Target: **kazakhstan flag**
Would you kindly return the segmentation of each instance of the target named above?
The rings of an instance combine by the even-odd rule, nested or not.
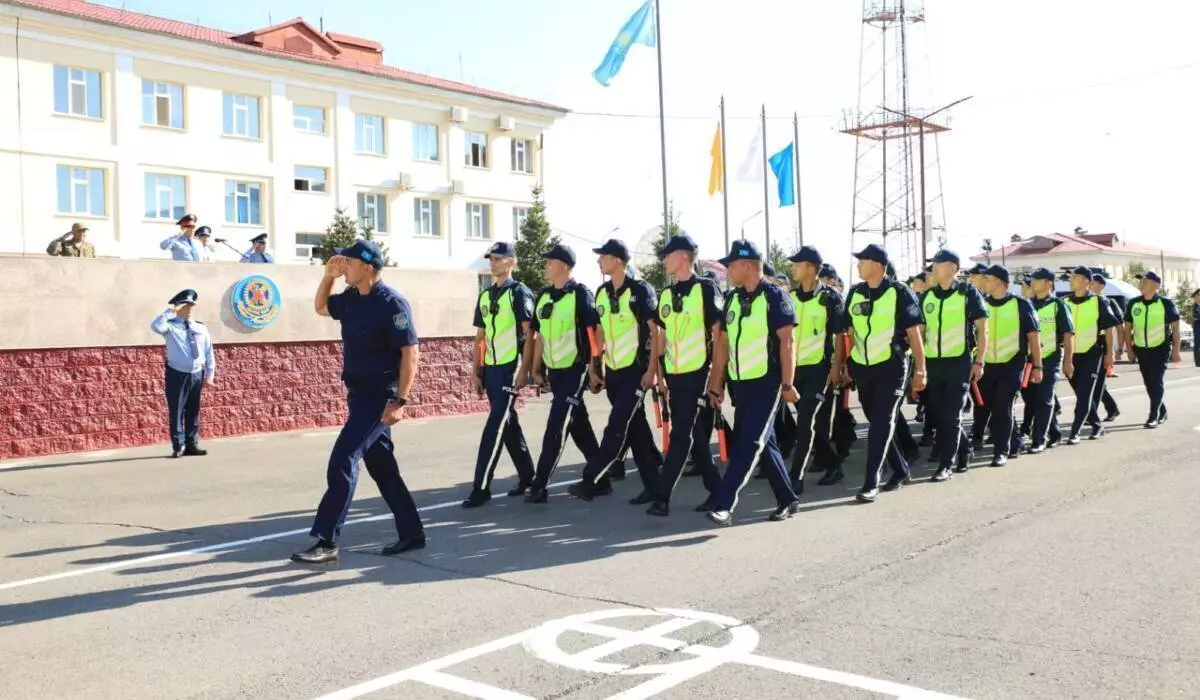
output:
[[[656,32],[654,20],[654,0],[648,0],[630,17],[614,40],[601,64],[591,75],[602,85],[607,87],[623,66],[629,48],[636,43],[651,47],[656,47]]]

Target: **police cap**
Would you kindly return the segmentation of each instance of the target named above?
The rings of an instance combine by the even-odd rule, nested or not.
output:
[[[576,257],[572,249],[568,246],[561,244],[557,244],[545,252],[541,253],[540,257],[544,259],[553,260],[557,260],[573,268],[576,263]]]
[[[951,250],[943,248],[936,253],[930,260],[931,263],[952,263],[959,267],[961,263],[961,260],[958,254]]]
[[[198,295],[196,291],[191,289],[185,289],[176,294],[168,303],[171,305],[178,305],[183,304],[194,305],[198,299]]]
[[[862,260],[873,261],[885,266],[889,266],[889,260],[887,252],[883,247],[876,244],[869,244],[863,250],[853,254],[855,258]]]
[[[189,225],[193,225],[198,221],[197,217],[193,214],[187,213],[177,221],[177,226]]]
[[[483,257],[488,260],[495,257],[502,258],[516,258],[516,252],[515,247],[512,243],[500,241],[494,244]]]
[[[268,233],[262,233],[249,240],[252,244],[266,244],[268,237]]]
[[[986,275],[1000,280],[1006,284],[1010,283],[1010,274],[1007,268],[1001,265],[992,265],[991,267],[987,268]]]
[[[1031,280],[1041,280],[1054,282],[1055,278],[1053,271],[1045,267],[1040,267],[1033,271],[1030,276]]]
[[[762,261],[762,256],[757,247],[753,242],[744,239],[740,239],[732,242],[729,254],[718,262],[727,267],[733,262],[738,260],[755,261]]]
[[[196,229],[194,236],[200,237],[211,236],[211,231],[210,227],[206,226],[201,226]]]
[[[1151,281],[1157,284],[1162,284],[1162,280],[1160,276],[1156,271],[1151,270],[1144,273],[1143,278]]]
[[[694,252],[698,251],[698,246],[694,240],[687,234],[679,234],[670,237],[660,253],[660,257],[664,257],[669,254],[678,251]]]
[[[625,262],[628,262],[630,258],[630,253],[625,243],[616,239],[608,239],[604,244],[597,248],[593,248],[593,252],[599,255],[610,255],[620,259]]]
[[[335,254],[360,260],[370,265],[376,269],[381,269],[384,263],[382,251],[376,242],[363,239],[358,239],[350,247],[335,249]]]
[[[806,245],[800,247],[796,253],[788,258],[789,262],[794,263],[809,263],[821,268],[823,267],[823,258],[817,249],[813,246]]]

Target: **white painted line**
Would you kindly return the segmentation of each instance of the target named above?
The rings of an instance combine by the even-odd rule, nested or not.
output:
[[[538,700],[534,697],[512,692],[499,688],[437,671],[429,671],[414,678],[413,680],[467,696],[487,700]]]
[[[956,700],[956,696],[942,694],[888,681],[879,680],[844,672],[821,668],[800,663],[748,654],[735,660],[736,662],[788,674],[860,689],[872,692],[889,695],[908,700]]]

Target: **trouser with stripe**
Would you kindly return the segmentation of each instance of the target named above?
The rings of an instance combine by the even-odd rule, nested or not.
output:
[[[1165,390],[1165,373],[1170,355],[1170,347],[1167,343],[1155,348],[1143,348],[1135,347],[1135,356],[1138,362],[1139,368],[1150,402],[1149,420],[1157,421],[1161,415]]]
[[[619,466],[622,454],[627,446],[631,453],[646,491],[653,493],[657,487],[663,457],[654,441],[645,410],[645,393],[640,386],[645,367],[634,365],[620,370],[608,370],[605,377],[605,389],[611,405],[608,421],[603,433],[598,449],[588,461],[583,473],[583,482],[588,483],[602,483],[609,478],[611,471]]]
[[[961,454],[964,458],[969,449],[969,440],[962,426],[962,408],[969,392],[970,359],[964,358],[931,358],[927,359],[928,379],[927,391],[928,401],[926,412],[933,412],[937,419],[933,454],[938,457],[939,468],[950,468]]]
[[[196,446],[198,439],[198,428],[204,377],[202,370],[192,373],[181,372],[166,366],[165,371],[165,393],[168,409],[168,419],[171,443],[174,450],[180,450],[187,446]]]
[[[737,507],[738,495],[748,480],[755,465],[761,460],[764,472],[779,506],[785,506],[796,500],[775,435],[775,416],[780,407],[780,380],[778,374],[771,374],[755,380],[728,382],[735,401],[735,423],[738,427],[734,441],[730,448],[730,461],[716,494],[715,502],[716,510],[732,511]]]
[[[860,405],[869,422],[866,471],[863,490],[868,491],[878,488],[885,461],[892,467],[892,480],[897,482],[909,476],[909,466],[894,438],[899,406],[904,401],[907,367],[907,358],[893,358],[885,362],[873,365],[860,365],[852,361],[849,372],[857,385]]]
[[[796,405],[796,418],[795,447],[792,456],[790,474],[792,478],[802,478],[807,471],[806,466],[811,456],[813,470],[826,471],[836,469],[841,463],[832,442],[833,403],[833,387],[827,382],[830,368],[828,362],[809,366],[798,366],[795,371],[794,385],[800,397]]]
[[[514,385],[518,362],[483,367],[483,384],[490,406],[490,410],[479,445],[473,485],[476,491],[489,491],[503,447],[507,451],[517,472],[520,484],[527,486],[533,481],[535,471],[532,457],[519,422],[516,406],[518,392]]]
[[[1016,428],[1013,410],[1015,402],[1020,390],[1021,379],[1025,364],[1024,358],[1020,356],[1006,363],[987,363],[983,375],[979,382],[980,391],[985,403],[990,409],[990,433],[993,443],[993,457],[1019,452],[1023,445],[1020,435]]]
[[[1030,383],[1028,389],[1027,405],[1033,407],[1033,417],[1030,433],[1033,447],[1043,446],[1050,440],[1057,441],[1060,437],[1058,421],[1055,411],[1056,398],[1055,387],[1062,358],[1061,350],[1043,360],[1043,381],[1037,384]]]
[[[568,436],[572,439],[583,455],[586,462],[591,460],[598,447],[583,397],[587,386],[588,374],[585,365],[581,364],[569,368],[548,370],[547,379],[553,396],[533,484],[534,489],[545,489],[560,461]]]
[[[711,494],[715,494],[720,483],[720,475],[713,460],[711,449],[714,415],[707,401],[708,370],[702,370],[685,374],[666,375],[670,421],[669,445],[658,486],[654,492],[659,501],[669,502],[689,455],[700,474],[705,488]]]
[[[1101,423],[1095,409],[1104,386],[1099,382],[1104,373],[1103,362],[1103,355],[1098,352],[1074,354],[1074,371],[1069,381],[1075,393],[1076,401],[1070,435],[1077,436],[1085,422],[1094,428],[1099,428]]]

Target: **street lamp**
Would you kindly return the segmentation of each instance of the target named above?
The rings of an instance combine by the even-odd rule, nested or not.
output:
[[[752,220],[764,213],[764,210],[760,210],[756,212],[750,216],[742,220],[740,230],[741,231],[740,236],[745,241],[745,225]]]

